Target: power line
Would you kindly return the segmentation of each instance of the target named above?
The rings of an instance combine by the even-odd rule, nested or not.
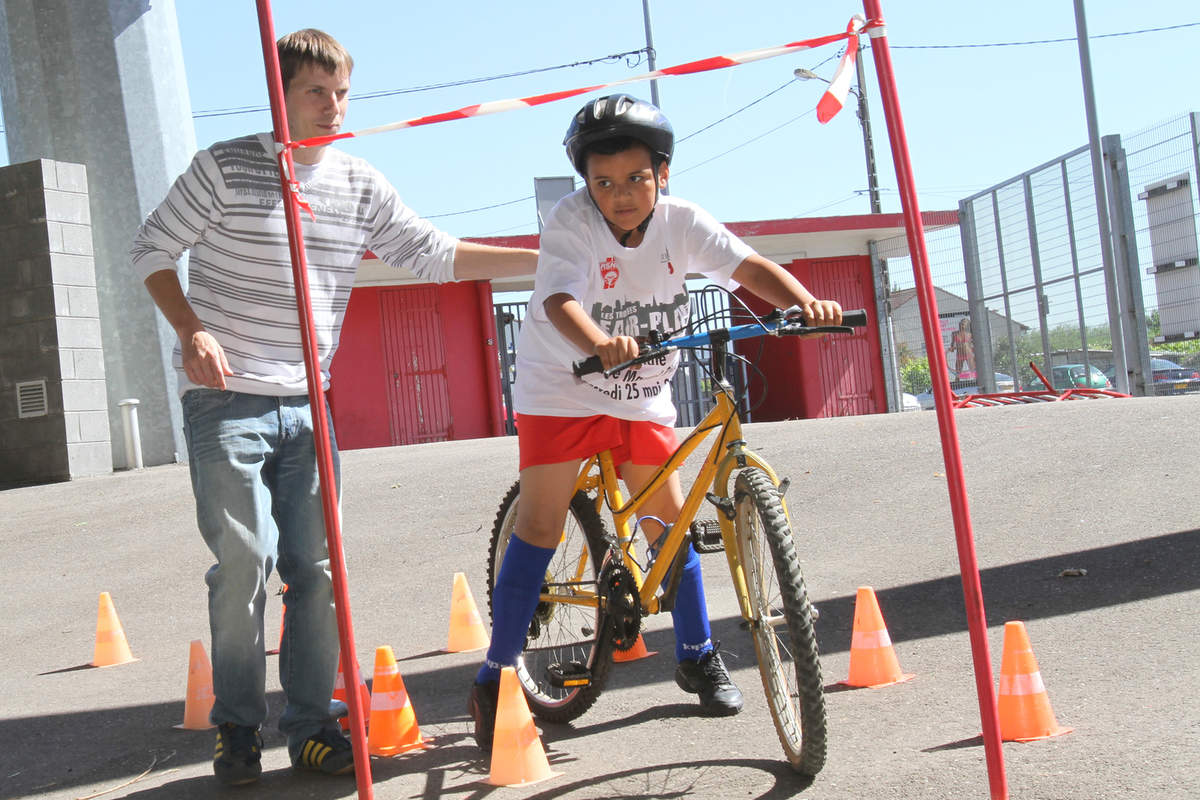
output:
[[[692,165],[675,173],[677,175],[684,174],[688,172],[713,161],[761,139],[781,129],[815,113],[815,109],[811,109],[799,115],[794,117],[759,135],[744,141],[733,147],[725,151],[698,163]]]
[[[708,130],[742,112],[782,90],[797,80],[795,77],[780,86],[748,104],[696,131],[684,137],[678,139],[676,143],[680,143]]]
[[[461,211],[429,215],[420,215],[426,219],[431,219],[472,213],[494,209],[517,204],[528,200],[535,199],[535,195],[530,195],[518,199],[475,208]]]
[[[634,69],[640,65],[648,49],[644,48],[559,65],[536,68],[490,76],[464,79],[397,89],[382,90],[351,95],[353,100],[375,99],[425,91],[463,86],[565,69],[624,60],[629,69]],[[245,106],[199,111],[192,114],[194,119],[228,116],[269,111],[270,106]]]
[[[685,141],[739,114],[796,82],[794,78],[727,115],[684,137],[677,139],[677,143]],[[422,218],[431,219],[462,215],[513,205],[533,199],[535,195],[529,195],[518,199],[460,211],[435,214],[429,215],[423,214]],[[731,149],[700,163],[674,173],[682,174],[763,137],[813,112],[809,111],[770,130]]]
[[[1076,36],[1069,37],[1035,40],[1006,42],[936,45],[891,45],[889,49],[957,49],[1022,46],[1072,42],[1078,41]],[[1088,39],[1097,39],[1112,38],[1175,30],[1192,27],[1200,26],[1200,21],[1168,26],[1105,34],[1090,35]]]
[[[1024,42],[990,43],[949,45],[893,45],[891,49],[960,49],[1057,43],[1076,41],[1075,37],[1057,39],[1035,40]],[[675,173],[680,175],[718,159],[799,120],[813,111],[809,111],[730,149]],[[678,140],[680,142],[687,140],[741,113],[794,82],[793,79],[731,113]],[[1105,34],[1091,35],[1090,39],[1110,38],[1144,34],[1200,26],[1199,22]],[[535,197],[531,195],[515,200],[467,210],[430,215],[422,215],[428,218],[439,218],[462,215],[528,201]],[[814,70],[840,57],[842,52],[841,50],[810,68]],[[869,42],[864,48],[869,48]]]
[[[635,50],[559,65],[491,76],[398,89],[378,91],[355,95],[355,99],[368,99],[480,83],[507,78],[614,61],[638,56],[638,60],[629,65],[632,69],[641,64],[641,55],[649,53],[647,47]],[[890,49],[961,49],[1020,46],[1073,42],[1078,40],[1075,36],[1058,38],[1009,42],[938,45],[892,45]],[[1175,25],[1104,34],[1090,35],[1090,39],[1113,38],[1176,30],[1200,26],[1200,21]],[[197,119],[270,111],[268,106],[244,106],[194,112],[192,118]],[[841,54],[840,53],[811,68],[814,70]],[[0,125],[0,133],[5,133],[6,129]]]

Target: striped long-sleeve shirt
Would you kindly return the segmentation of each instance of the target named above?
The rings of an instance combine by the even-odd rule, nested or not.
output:
[[[133,267],[142,279],[160,270],[176,270],[182,252],[189,249],[185,295],[200,320],[225,350],[233,375],[226,378],[228,389],[254,394],[297,395],[307,392],[293,278],[277,167],[270,135],[258,134],[216,144],[197,153],[187,171],[178,178],[165,199],[138,230],[131,251]],[[314,166],[296,165],[302,198],[311,206],[315,221],[304,211],[301,215],[318,349],[325,387],[359,260],[368,248],[389,265],[406,267],[428,282],[451,281],[457,240],[432,226],[404,205],[389,182],[365,161],[327,147],[323,159]],[[181,394],[194,386],[183,371],[179,344],[173,353]]]

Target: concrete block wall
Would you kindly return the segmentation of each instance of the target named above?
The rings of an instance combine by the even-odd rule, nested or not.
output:
[[[112,451],[86,171],[82,165],[42,159],[0,168],[0,485],[49,482],[112,472]],[[21,417],[18,401],[18,386],[45,381],[45,415]]]

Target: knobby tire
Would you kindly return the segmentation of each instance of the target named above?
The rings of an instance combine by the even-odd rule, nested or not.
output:
[[[598,607],[541,602],[535,612],[516,670],[532,714],[553,723],[575,720],[592,706],[602,691],[612,664],[612,645],[607,621]],[[576,583],[580,589],[594,593],[601,562],[613,542],[595,508],[593,499],[583,492],[577,492],[572,499],[561,541],[547,570],[547,584]],[[488,605],[494,628],[493,590],[506,549],[515,527],[520,487],[518,480],[508,491],[500,505],[493,527],[488,555],[487,586]],[[546,676],[546,667],[552,663],[565,664],[574,661],[584,664],[591,672],[591,682],[588,686],[561,688],[552,686]],[[572,586],[547,587],[552,592],[570,593]],[[582,562],[583,574],[577,575]]]
[[[735,481],[735,532],[748,590],[752,617],[749,622],[767,703],[787,760],[796,771],[810,776],[819,773],[826,760],[827,723],[822,677],[811,607],[802,577],[789,521],[774,483],[763,470],[752,468],[741,471]]]

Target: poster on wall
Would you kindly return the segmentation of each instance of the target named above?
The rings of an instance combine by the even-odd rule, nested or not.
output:
[[[944,314],[939,317],[939,323],[943,347],[945,351],[950,381],[975,380],[977,376],[973,342],[969,314],[956,313],[954,314]]]

